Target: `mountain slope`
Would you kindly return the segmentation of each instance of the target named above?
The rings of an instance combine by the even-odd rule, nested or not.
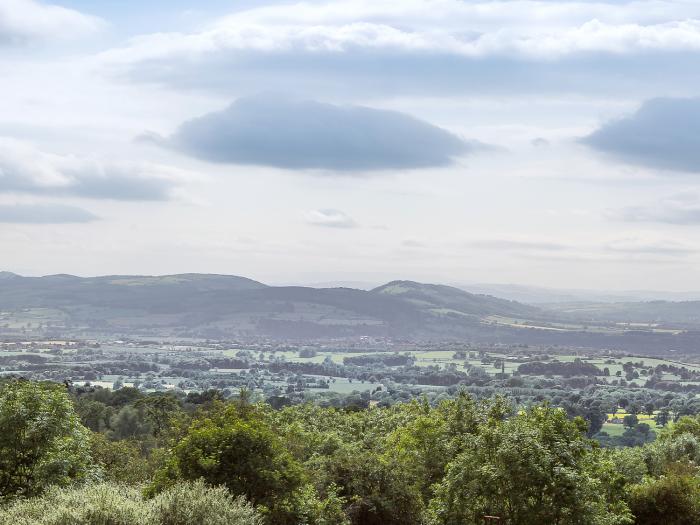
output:
[[[438,314],[457,313],[480,318],[492,315],[528,318],[541,315],[542,311],[536,307],[487,295],[472,294],[461,289],[443,285],[426,284],[409,281],[393,281],[372,290],[373,294],[386,295],[398,298],[411,303],[421,310],[429,313]]]
[[[163,276],[108,276],[85,278],[62,274],[39,277],[26,277],[16,276],[0,280],[0,308],[26,308],[86,305],[110,307],[143,308],[170,302],[174,304],[184,303],[194,295],[206,292],[235,292],[247,290],[265,289],[266,285],[243,277],[205,274],[187,274]]]
[[[642,303],[626,306],[622,311],[570,310],[553,311],[485,295],[472,294],[453,287],[404,281],[394,281],[369,291],[346,288],[275,287],[236,276],[188,274],[165,276],[111,276],[84,278],[67,275],[24,277],[0,273],[0,338],[50,337],[243,339],[264,338],[303,340],[370,336],[417,340],[458,340],[479,343],[523,344],[610,348],[653,354],[681,351],[693,352],[700,348],[700,332],[689,324],[687,331],[639,325],[618,326],[610,319],[634,320],[638,317],[650,318],[656,312],[694,322],[700,303]],[[592,318],[602,319],[598,325],[584,321]],[[616,309],[621,305],[605,305]]]
[[[700,327],[700,301],[658,301],[601,303],[581,302],[566,304],[550,305],[551,309],[562,315],[566,315],[572,318],[595,322],[607,321],[609,322],[628,323],[669,324],[684,327]]]
[[[67,275],[55,275],[43,277],[13,277],[0,281],[0,326],[25,330],[39,325],[53,333],[142,335],[208,337],[259,336],[284,337],[336,337],[365,335],[403,337],[443,337],[468,334],[478,328],[481,318],[491,315],[522,317],[540,312],[536,308],[487,296],[479,296],[446,286],[420,284],[406,281],[391,283],[370,291],[345,288],[274,287],[241,277],[216,275],[183,274],[157,277],[135,276],[111,276],[84,278]]]

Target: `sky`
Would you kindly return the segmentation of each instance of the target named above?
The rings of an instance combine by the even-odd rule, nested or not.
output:
[[[598,290],[651,289],[679,291],[700,289],[700,2],[693,0],[356,0],[289,2],[234,0],[109,0],[0,0],[0,269],[27,275],[68,273],[76,275],[206,273],[238,274],[270,283],[379,282],[397,279],[457,283],[501,283]]]

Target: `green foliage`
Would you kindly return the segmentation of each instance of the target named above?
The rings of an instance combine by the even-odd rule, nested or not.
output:
[[[203,479],[210,484],[226,486],[233,495],[245,495],[254,505],[262,505],[273,515],[280,509],[285,508],[285,501],[302,482],[302,471],[298,463],[291,457],[274,431],[253,410],[246,410],[243,414],[238,406],[229,405],[193,421],[186,434],[174,447],[168,465],[160,471],[151,490],[156,492],[178,479],[190,480]]]
[[[514,524],[554,523],[564,525],[603,523],[625,523],[627,519],[624,509],[614,509],[608,506],[601,491],[601,481],[586,460],[591,452],[589,442],[584,438],[585,424],[582,420],[568,420],[562,410],[539,407],[504,421],[491,421],[466,440],[466,448],[448,466],[445,478],[436,488],[436,497],[430,504],[431,524],[460,525],[466,523],[479,523],[484,515],[499,516],[503,523]]]
[[[312,404],[289,406],[276,410],[266,404],[252,404],[249,390],[227,403],[209,392],[196,404],[170,394],[145,394],[130,388],[111,393],[99,389],[74,392],[77,414],[63,386],[23,381],[0,382],[0,479],[3,483],[4,510],[0,510],[0,522],[33,525],[229,524],[254,525],[464,525],[482,523],[485,515],[499,516],[503,525],[610,525],[664,523],[700,523],[700,418],[685,418],[661,431],[661,439],[648,444],[649,426],[639,423],[625,431],[644,446],[621,449],[603,448],[586,437],[587,421],[571,415],[602,411],[601,406],[585,404],[555,408],[545,404],[518,411],[503,396],[478,401],[464,393],[429,404],[428,398],[368,409],[323,408]],[[98,432],[92,433],[80,424],[79,419]]]
[[[172,395],[166,394],[157,394],[140,399],[134,403],[134,406],[142,410],[145,416],[145,420],[150,424],[154,436],[159,436],[170,427],[170,420],[174,417],[180,406],[178,401]]]
[[[118,413],[111,418],[110,423],[111,430],[110,435],[113,439],[122,439],[139,438],[151,434],[153,427],[145,418],[142,410],[131,405],[126,405],[120,409]]]
[[[660,434],[660,439],[673,439],[684,434],[689,434],[697,438],[700,438],[700,416],[684,416],[674,423],[669,425],[665,428],[664,428]]]
[[[51,485],[65,485],[73,481],[86,479],[90,471],[89,431],[81,424],[63,385],[14,380],[0,385],[0,502],[19,496],[35,496]]]
[[[152,500],[145,500],[138,486],[107,483],[64,489],[56,487],[50,490],[43,496],[19,501],[4,509],[0,509],[0,523],[13,523],[17,525],[227,525],[262,525],[262,517],[242,498],[235,499],[224,489],[207,487],[202,481],[193,483],[182,483],[175,485]]]
[[[154,509],[157,516],[156,523],[163,525],[262,525],[262,518],[256,510],[241,497],[234,498],[224,487],[210,487],[200,480],[192,483],[179,483],[158,495],[148,503]]]
[[[307,484],[295,493],[293,505],[298,519],[298,525],[350,525],[350,522],[345,512],[346,500],[342,497],[338,495],[338,488],[334,485],[330,485],[327,489],[325,497],[321,498],[312,485]]]
[[[102,479],[109,481],[133,484],[143,483],[151,479],[162,462],[164,453],[162,449],[155,449],[144,452],[144,443],[136,440],[129,440],[111,441],[104,434],[92,433],[90,441],[93,461],[99,466]]]
[[[4,510],[0,510],[0,523],[14,523],[18,525],[143,525],[155,523],[152,509],[145,505],[138,488],[115,484],[94,484],[83,487],[62,489],[58,487],[51,488],[44,496],[18,501]]]
[[[624,415],[623,422],[624,426],[628,428],[632,428],[636,426],[638,423],[638,419],[637,415],[633,414],[629,414],[625,416]]]
[[[324,476],[324,481],[338,486],[340,495],[349,503],[346,510],[352,524],[381,525],[396,525],[419,522],[422,510],[422,500],[420,492],[412,480],[404,475],[403,464],[369,450],[359,450],[351,446],[345,446],[315,466],[320,476]]]
[[[634,516],[636,525],[695,525],[700,522],[700,480],[693,473],[676,468],[657,479],[648,478],[641,484],[631,486],[628,498],[628,504]]]
[[[75,401],[75,407],[76,411],[80,417],[82,424],[94,432],[102,432],[107,429],[111,418],[113,414],[113,409],[101,402],[89,399],[81,398]]]

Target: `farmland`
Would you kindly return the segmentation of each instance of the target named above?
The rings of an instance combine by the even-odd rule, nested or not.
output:
[[[107,388],[134,387],[144,392],[200,392],[215,388],[230,396],[245,388],[261,399],[279,398],[285,403],[311,402],[342,407],[349,403],[389,405],[412,398],[425,398],[433,402],[452,397],[462,389],[478,397],[500,393],[522,406],[548,401],[588,420],[593,434],[600,432],[603,440],[630,439],[631,430],[621,423],[625,416],[635,414],[637,418],[632,426],[646,432],[645,425],[649,425],[647,440],[658,428],[656,417],[663,410],[669,420],[683,414],[697,412],[695,394],[700,391],[700,365],[681,363],[672,360],[560,348],[495,345],[393,343],[383,340],[367,340],[348,343],[295,345],[264,341],[253,344],[231,342],[153,341],[54,341],[6,342],[0,349],[0,374],[65,382],[83,386]]]

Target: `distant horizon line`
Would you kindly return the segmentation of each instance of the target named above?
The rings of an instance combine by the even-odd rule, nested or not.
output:
[[[257,282],[266,286],[277,287],[297,286],[312,288],[331,288],[344,287],[368,290],[394,282],[406,281],[429,285],[437,285],[448,286],[468,291],[468,287],[480,288],[493,287],[512,288],[512,291],[535,292],[597,294],[604,296],[626,295],[665,294],[683,296],[697,296],[700,301],[700,290],[640,289],[617,289],[557,287],[549,285],[522,284],[515,282],[467,282],[417,279],[413,278],[373,279],[328,279],[310,280],[306,279],[294,280],[287,279],[270,281],[233,273],[205,272],[186,272],[155,274],[147,273],[132,273],[118,274],[114,273],[96,274],[75,274],[62,272],[41,274],[25,274],[7,270],[0,270],[0,277],[13,276],[23,278],[38,278],[61,277],[84,279],[114,278],[159,278],[193,276],[225,277],[244,279]],[[470,293],[492,295],[492,292],[473,291]]]

